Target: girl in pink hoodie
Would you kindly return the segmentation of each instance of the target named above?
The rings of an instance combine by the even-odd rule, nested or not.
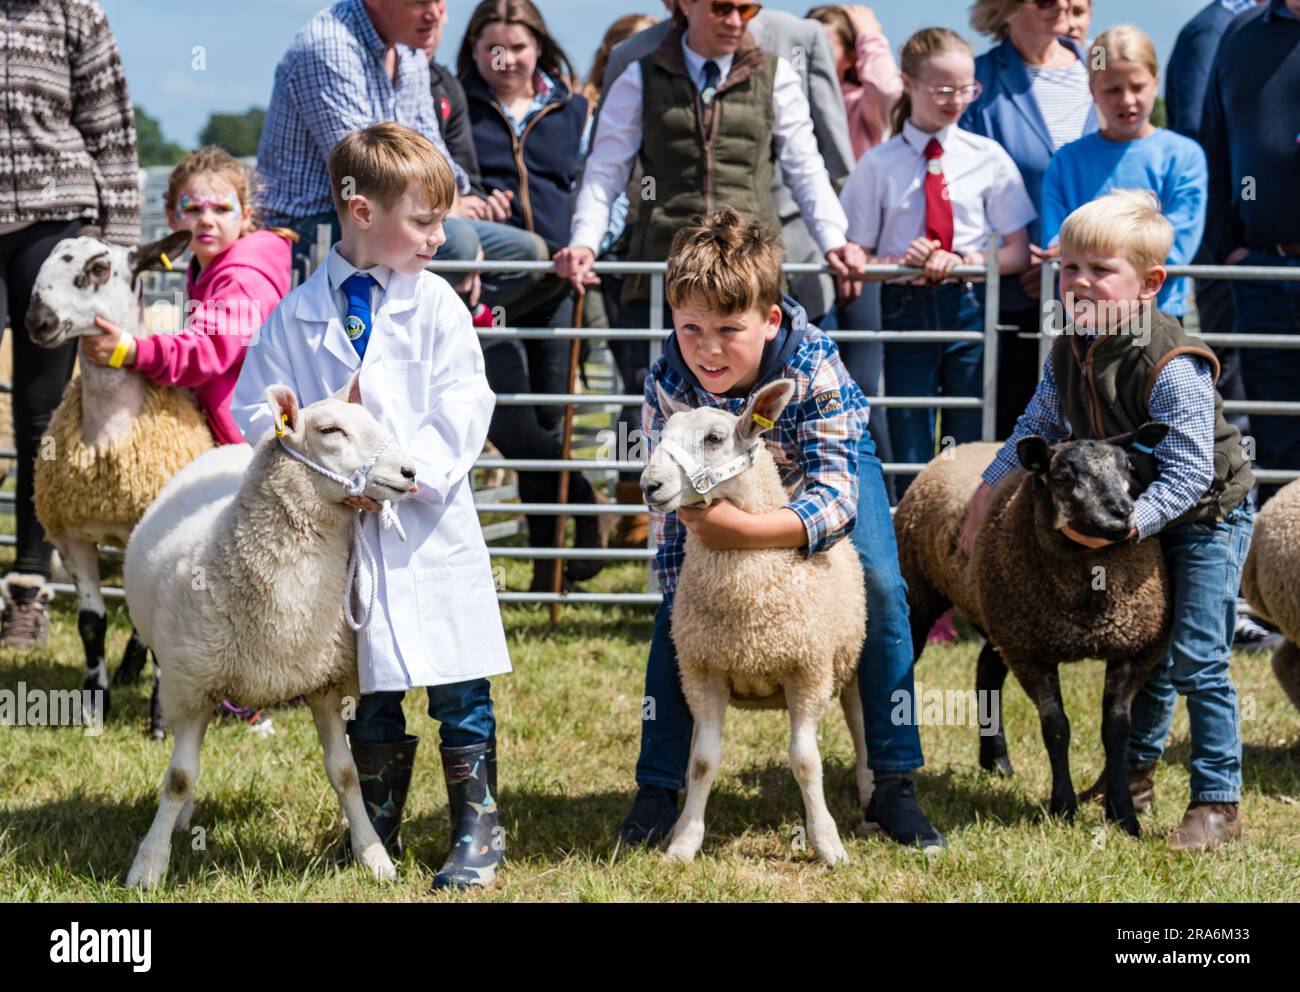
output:
[[[249,341],[290,288],[292,231],[258,230],[248,170],[226,152],[211,145],[187,154],[171,173],[164,198],[170,227],[191,231],[185,330],[137,338],[130,344],[123,364],[162,385],[191,388],[202,409],[215,439],[219,444],[244,443],[242,436],[230,414],[229,405]],[[101,317],[97,322],[103,334],[82,339],[84,359],[107,366],[123,332]]]
[[[902,94],[902,82],[900,73],[880,24],[870,7],[858,5],[827,5],[812,8],[806,16],[822,24],[832,47],[848,119],[850,137],[855,160],[890,136],[889,124],[892,108]]]

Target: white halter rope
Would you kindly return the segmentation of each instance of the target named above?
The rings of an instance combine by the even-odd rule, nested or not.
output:
[[[377,563],[363,532],[362,516],[365,511],[358,506],[353,519],[353,544],[349,557],[345,589],[345,618],[352,631],[358,632],[367,626],[372,615],[377,594]],[[366,463],[355,470],[350,477],[343,476],[321,465],[285,443],[283,424],[279,410],[272,409],[278,443],[284,451],[305,465],[341,485],[350,496],[363,496],[370,472],[379,458],[393,440],[391,435],[383,442]],[[384,499],[379,520],[384,530],[395,528],[400,539],[405,542],[406,536],[397,512],[390,500]],[[352,593],[355,584],[364,581],[356,590],[358,600],[364,604],[364,612],[359,620],[354,616],[352,608]],[[364,577],[358,562],[364,563]]]
[[[703,465],[696,461],[685,448],[670,438],[661,438],[658,444],[685,472],[692,487],[703,499],[706,506],[711,505],[710,492],[723,482],[735,477],[753,466],[763,445],[760,441],[742,455],[716,466]]]

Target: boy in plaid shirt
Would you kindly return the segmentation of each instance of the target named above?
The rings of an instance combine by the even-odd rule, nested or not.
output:
[[[642,427],[652,446],[666,422],[656,389],[690,406],[711,405],[738,414],[756,389],[780,377],[795,382],[795,394],[765,438],[791,497],[788,505],[770,513],[750,514],[726,500],[652,516],[658,546],[655,567],[665,597],[657,615],[647,668],[645,696],[654,701],[653,719],[643,719],[636,799],[619,832],[628,844],[651,843],[665,837],[676,821],[694,722],[682,693],[670,631],[673,599],[688,529],[708,548],[805,548],[810,555],[848,537],[854,541],[866,574],[869,623],[858,677],[875,791],[863,817],[898,843],[934,849],[947,844],[918,806],[910,772],[923,764],[917,727],[891,722],[892,694],[913,691],[913,656],[906,598],[880,465],[867,429],[868,402],[841,362],[836,344],[808,323],[802,307],[781,293],[782,246],[768,228],[727,208],[676,234],[669,258],[665,289],[675,328],[646,379]]]

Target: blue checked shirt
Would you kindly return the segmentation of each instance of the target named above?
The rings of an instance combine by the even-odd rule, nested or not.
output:
[[[1181,354],[1168,362],[1157,377],[1149,396],[1148,409],[1152,421],[1169,424],[1170,430],[1165,439],[1153,449],[1159,475],[1136,500],[1135,515],[1139,539],[1157,532],[1192,507],[1206,493],[1214,479],[1215,388],[1211,368],[1203,358]],[[983,474],[983,480],[993,486],[1019,464],[1016,448],[1019,438],[1037,434],[1052,444],[1069,439],[1073,431],[1063,416],[1050,355],[1034,395],[992,464]]]
[[[257,168],[265,189],[262,206],[270,224],[289,224],[334,209],[327,164],[330,151],[346,134],[382,121],[395,121],[422,133],[447,158],[462,194],[470,191],[467,175],[452,159],[441,136],[433,100],[427,60],[422,52],[404,45],[396,46],[398,64],[396,82],[391,82],[383,63],[387,46],[374,27],[360,0],[344,0],[318,13],[297,34],[276,70],[272,95],[258,149]]]
[[[791,500],[787,506],[801,517],[807,533],[806,554],[824,550],[851,533],[855,523],[858,488],[858,445],[869,418],[868,400],[846,370],[835,343],[816,328],[809,325],[798,348],[774,378],[790,378],[796,385],[794,395],[765,439]],[[689,383],[661,356],[653,365],[646,381],[641,428],[652,449],[666,421],[655,388],[657,382],[670,397],[696,407],[713,406],[738,415],[748,400],[710,393]],[[655,567],[665,599],[672,597],[683,560],[686,528],[679,523],[675,512],[666,514],[650,512],[657,548]]]

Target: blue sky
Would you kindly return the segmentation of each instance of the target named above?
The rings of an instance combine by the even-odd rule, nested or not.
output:
[[[212,111],[239,112],[254,104],[265,106],[269,99],[275,67],[296,30],[326,3],[312,0],[101,0],[117,39],[133,100],[161,121],[166,137],[190,147]],[[636,11],[663,13],[659,0],[536,0],[550,28],[581,73],[586,73],[606,26],[622,13]],[[1204,6],[1206,0],[1094,0],[1093,33],[1128,19],[1153,35],[1163,64],[1183,23]],[[927,25],[953,26],[975,41],[966,18],[970,0],[888,0],[874,6],[895,51],[910,32]],[[474,2],[449,0],[449,24],[438,59],[451,64]],[[803,14],[816,0],[768,0],[767,7]],[[193,68],[195,47],[202,47],[207,66],[200,71]],[[977,51],[987,46],[978,38]]]

